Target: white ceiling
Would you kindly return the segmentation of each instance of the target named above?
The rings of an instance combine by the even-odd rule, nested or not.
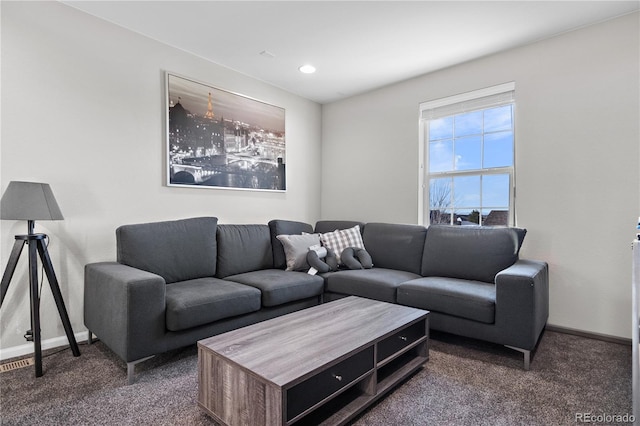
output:
[[[507,49],[519,46],[639,10],[640,0],[632,1],[64,1],[64,3],[116,24],[320,103],[329,102]],[[316,74],[306,75],[299,72],[298,67],[307,62],[318,68]]]

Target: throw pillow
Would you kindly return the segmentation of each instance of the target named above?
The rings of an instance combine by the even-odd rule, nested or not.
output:
[[[351,247],[365,249],[360,230],[359,224],[354,227],[342,230],[338,230],[331,232],[320,234],[320,238],[322,245],[330,249],[334,252],[338,259],[340,259],[343,250],[348,247]]]
[[[320,238],[318,234],[306,234],[302,235],[277,235],[276,238],[283,244],[286,260],[286,271],[301,271],[309,269],[309,265],[307,262],[307,253],[309,247],[320,243]]]
[[[371,269],[373,265],[371,257],[367,251],[363,249],[359,248],[348,247],[344,249],[341,255],[341,260],[344,265],[350,269]]]
[[[310,266],[320,273],[324,273],[337,270],[338,268],[338,260],[337,258],[331,249],[318,245],[310,246],[307,255],[307,261]]]

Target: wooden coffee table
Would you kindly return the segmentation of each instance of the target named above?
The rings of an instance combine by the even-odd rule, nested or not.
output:
[[[294,423],[325,424],[344,424],[383,395],[399,382],[420,368],[428,359],[428,311],[351,296],[198,341],[199,406],[218,422],[227,425],[289,425]]]

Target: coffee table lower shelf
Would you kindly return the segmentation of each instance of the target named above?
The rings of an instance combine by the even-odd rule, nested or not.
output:
[[[299,425],[313,425],[324,426],[343,425],[354,418],[381,398],[403,380],[407,378],[423,367],[424,363],[428,360],[428,356],[415,356],[382,380],[377,383],[376,389],[373,394],[368,394],[365,387],[355,386],[347,390],[343,393],[335,396],[325,403],[316,408],[299,421],[294,424]]]

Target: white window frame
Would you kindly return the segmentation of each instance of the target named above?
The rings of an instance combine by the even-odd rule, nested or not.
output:
[[[424,203],[428,204],[430,199],[429,194],[430,189],[428,183],[430,178],[435,176],[450,177],[477,175],[481,176],[495,174],[509,174],[510,178],[509,199],[509,226],[516,226],[515,191],[515,153],[516,149],[515,120],[515,81],[434,100],[420,103],[419,110],[419,164],[418,223],[424,225],[430,225],[430,207]],[[434,119],[449,116],[480,109],[484,109],[507,104],[512,104],[514,109],[513,136],[513,158],[512,165],[508,167],[488,168],[470,171],[466,170],[430,174],[428,170],[429,158],[429,122]]]

